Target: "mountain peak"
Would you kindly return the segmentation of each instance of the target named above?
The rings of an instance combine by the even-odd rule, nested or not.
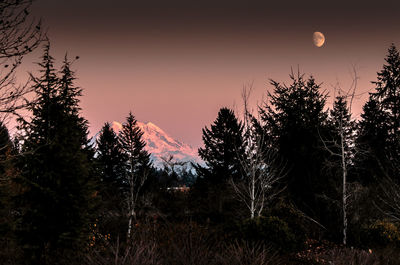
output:
[[[163,158],[167,158],[172,155],[176,161],[182,162],[186,162],[203,163],[197,153],[197,150],[189,145],[176,140],[170,136],[158,126],[151,122],[143,123],[138,121],[137,124],[139,128],[143,131],[143,140],[147,143],[145,148],[151,155],[152,160],[155,166],[159,168],[163,167]],[[116,121],[113,121],[111,126],[113,130],[118,134],[122,128],[122,124]]]
[[[114,132],[118,134],[122,129],[122,124],[116,121],[114,121],[111,123],[111,127],[114,131]]]
[[[161,129],[153,123],[152,122],[148,122],[145,124],[149,127],[151,127],[159,129]]]

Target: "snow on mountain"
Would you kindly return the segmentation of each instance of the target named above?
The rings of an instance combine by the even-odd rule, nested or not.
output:
[[[197,150],[189,145],[176,140],[171,137],[164,131],[160,128],[154,124],[150,122],[147,123],[137,122],[137,124],[144,133],[142,137],[146,144],[145,149],[151,154],[151,158],[155,167],[162,168],[163,166],[163,162],[162,158],[167,158],[171,155],[173,155],[175,161],[184,162],[191,162],[204,164],[204,163],[197,154]],[[122,129],[121,123],[114,121],[112,125],[113,130],[117,133]]]

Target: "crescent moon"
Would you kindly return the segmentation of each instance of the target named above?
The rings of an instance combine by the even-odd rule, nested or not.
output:
[[[325,41],[325,37],[323,33],[319,32],[314,32],[313,35],[313,41],[314,45],[318,47],[322,47],[324,45]]]

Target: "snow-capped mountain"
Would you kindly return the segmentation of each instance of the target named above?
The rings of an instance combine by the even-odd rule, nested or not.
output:
[[[163,166],[163,162],[162,158],[168,158],[172,155],[174,157],[174,161],[185,162],[204,163],[197,154],[197,150],[189,145],[181,142],[172,138],[164,131],[160,128],[154,124],[150,122],[146,123],[138,122],[137,123],[140,128],[144,133],[142,137],[146,144],[145,149],[151,154],[151,158],[155,167],[162,168]],[[121,123],[114,121],[112,125],[113,130],[117,133],[122,129]]]

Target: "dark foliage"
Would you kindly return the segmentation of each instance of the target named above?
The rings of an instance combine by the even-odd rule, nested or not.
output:
[[[273,92],[268,94],[269,99],[260,110],[262,133],[271,140],[280,157],[287,165],[289,169],[285,182],[287,186],[286,195],[302,212],[321,223],[325,225],[331,222],[325,211],[329,205],[329,199],[332,189],[330,185],[331,181],[328,175],[323,172],[323,164],[330,154],[323,147],[322,139],[326,137],[329,130],[327,124],[327,113],[325,109],[326,95],[320,92],[320,87],[311,76],[307,81],[300,73],[296,77],[292,72],[290,85],[281,84],[275,81],[270,81],[274,88]]]
[[[227,108],[221,108],[216,119],[209,130],[207,127],[203,130],[203,136],[204,148],[199,148],[199,155],[205,161],[206,166],[196,165],[197,179],[192,189],[191,196],[191,201],[194,203],[193,208],[201,218],[219,222],[226,220],[227,216],[234,214],[234,197],[232,189],[229,183],[230,179],[240,180],[241,176],[240,164],[239,157],[243,156],[244,152],[243,130],[243,126],[236,117],[233,111]]]
[[[90,233],[91,213],[93,198],[95,194],[93,183],[92,159],[93,153],[88,145],[87,134],[87,121],[79,115],[78,98],[81,94],[81,89],[73,85],[74,74],[70,69],[70,61],[65,60],[59,77],[53,66],[53,59],[49,53],[50,45],[46,45],[41,64],[40,77],[32,76],[36,99],[30,105],[29,109],[32,113],[32,118],[29,122],[21,121],[25,134],[22,147],[22,153],[18,162],[20,173],[16,180],[19,186],[20,193],[16,196],[15,201],[18,213],[16,227],[16,232],[21,245],[25,253],[26,262],[46,264],[52,263],[59,253],[65,251],[77,251],[86,246]]]
[[[399,157],[400,151],[400,80],[400,57],[399,53],[394,45],[389,48],[387,57],[385,58],[386,64],[383,65],[383,69],[378,74],[377,81],[373,82],[376,86],[376,91],[370,94],[369,99],[363,108],[362,119],[360,123],[360,129],[357,142],[360,149],[366,153],[358,157],[357,164],[360,180],[365,183],[378,182],[380,178],[385,177],[395,178],[399,182],[398,175],[392,170],[391,161],[400,161]]]
[[[99,195],[101,199],[101,203],[99,211],[99,232],[103,234],[109,234],[113,239],[118,238],[124,239],[126,231],[126,205],[125,197],[128,186],[126,178],[127,156],[124,152],[116,134],[111,127],[109,123],[105,123],[97,140],[97,153],[96,162],[98,169],[98,173],[100,178],[99,183]]]

